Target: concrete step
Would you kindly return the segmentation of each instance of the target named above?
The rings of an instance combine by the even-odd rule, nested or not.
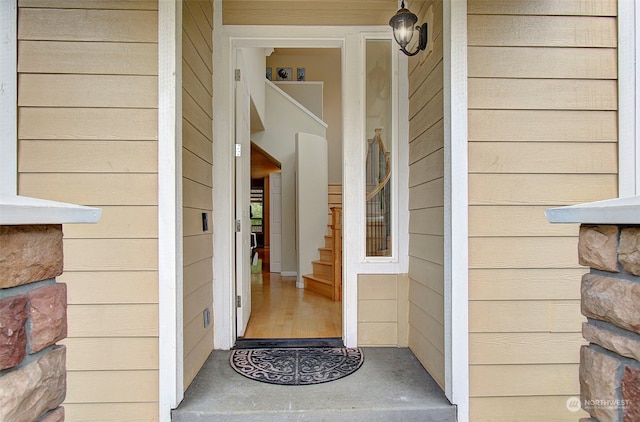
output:
[[[235,372],[229,365],[229,351],[214,351],[186,392],[184,400],[172,414],[172,422],[239,421],[356,421],[456,422],[456,407],[450,404],[438,386],[408,348],[364,348],[364,364],[355,373],[339,380],[321,384],[301,386],[278,386],[250,380]]]

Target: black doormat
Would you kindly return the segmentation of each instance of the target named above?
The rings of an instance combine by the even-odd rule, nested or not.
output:
[[[236,349],[231,352],[230,363],[234,370],[245,377],[262,382],[281,385],[306,385],[323,383],[342,378],[355,372],[363,364],[364,356],[360,348],[345,348],[314,347],[310,348],[280,348],[258,349]]]
[[[233,349],[256,349],[279,348],[300,348],[323,347],[343,348],[344,344],[341,338],[336,338],[238,338]]]

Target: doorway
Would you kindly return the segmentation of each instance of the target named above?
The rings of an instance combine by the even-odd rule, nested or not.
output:
[[[213,199],[216,209],[213,217],[216,234],[214,238],[214,255],[217,263],[214,267],[214,349],[227,349],[232,348],[238,336],[235,320],[236,316],[235,259],[235,202],[229,196],[235,189],[234,170],[234,137],[234,65],[235,51],[240,48],[319,48],[338,49],[340,53],[340,75],[344,84],[340,101],[344,123],[340,131],[344,141],[340,150],[342,158],[339,164],[343,173],[341,179],[344,211],[343,218],[343,243],[348,246],[342,250],[342,339],[346,347],[356,347],[358,343],[358,275],[376,273],[403,273],[406,266],[406,259],[400,250],[397,258],[373,261],[365,259],[363,216],[365,212],[365,185],[363,167],[365,150],[361,141],[366,135],[364,131],[364,118],[361,105],[364,94],[362,85],[364,32],[346,29],[340,30],[318,27],[297,27],[295,33],[276,27],[248,27],[238,28],[230,26],[214,28],[214,37],[219,40],[214,51],[214,61],[220,65],[214,76],[214,91],[219,93],[214,105],[214,137],[219,140],[228,140],[214,143],[214,154]],[[388,37],[387,28],[370,28],[371,34],[382,37]],[[283,215],[283,224],[294,222],[295,216],[288,218]],[[283,275],[287,275],[286,261],[283,255]],[[251,134],[251,140],[256,142],[255,134]],[[260,69],[260,74],[264,79],[264,70]],[[286,234],[283,229],[283,243]]]
[[[236,202],[238,207],[249,206],[250,241],[250,256],[248,261],[243,255],[245,251],[244,243],[237,251],[236,263],[243,266],[235,271],[239,278],[236,289],[242,297],[238,300],[240,307],[237,314],[237,338],[255,338],[342,338],[342,302],[320,293],[310,285],[316,268],[333,267],[331,257],[325,256],[332,250],[325,247],[323,236],[330,236],[329,182],[341,182],[342,117],[341,112],[341,49],[298,48],[292,49],[274,49],[266,59],[268,85],[266,97],[268,103],[273,96],[279,99],[267,104],[265,115],[259,117],[254,105],[248,111],[245,99],[236,99],[236,105],[240,104],[245,109],[236,111],[236,119],[251,112],[251,127],[243,134],[236,132],[237,139],[251,138],[250,169],[250,190],[246,193],[242,175],[236,175],[236,193],[241,196]],[[325,172],[329,173],[324,187],[326,200],[325,211],[327,222],[321,234],[310,239],[306,235],[305,227],[297,226],[305,220],[304,207],[299,206],[301,182],[296,165],[301,159],[295,144],[298,130],[313,133],[305,119],[320,128],[326,140]],[[309,249],[307,243],[317,242],[311,270],[300,265],[302,248]],[[273,117],[270,108],[287,111],[278,101],[290,102],[285,106],[294,108],[283,118]],[[257,60],[251,49],[242,48],[243,59],[254,64]],[[281,127],[291,123],[293,133],[269,130],[274,126]],[[335,187],[341,188],[341,183],[332,183],[331,198],[336,198]],[[277,76],[282,67],[295,75]],[[235,167],[242,171],[246,166],[238,158]],[[240,219],[244,218],[245,212],[241,210],[235,214]],[[283,146],[283,139],[288,139],[289,146]],[[329,120],[328,124],[319,125],[325,118]],[[247,292],[247,282],[250,278],[250,292]],[[317,276],[326,279],[324,273]],[[293,124],[287,120],[300,121]]]

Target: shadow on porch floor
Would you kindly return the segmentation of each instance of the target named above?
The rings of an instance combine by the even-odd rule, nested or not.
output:
[[[236,373],[229,365],[230,351],[214,351],[185,394],[185,398],[178,408],[172,412],[172,422],[201,421],[395,421],[454,422],[456,418],[455,406],[450,404],[438,386],[423,368],[408,348],[364,348],[365,362],[360,369],[350,376],[328,383],[304,386],[280,386],[252,381]]]

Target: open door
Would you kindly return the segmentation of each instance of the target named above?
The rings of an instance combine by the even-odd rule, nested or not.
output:
[[[242,77],[236,77],[235,88],[235,149],[236,153],[235,164],[235,204],[236,248],[235,252],[236,260],[236,321],[237,337],[243,337],[251,314],[251,243],[250,200],[251,181],[250,166],[250,98],[249,89]],[[243,69],[242,51],[237,51],[236,64],[237,69]]]

